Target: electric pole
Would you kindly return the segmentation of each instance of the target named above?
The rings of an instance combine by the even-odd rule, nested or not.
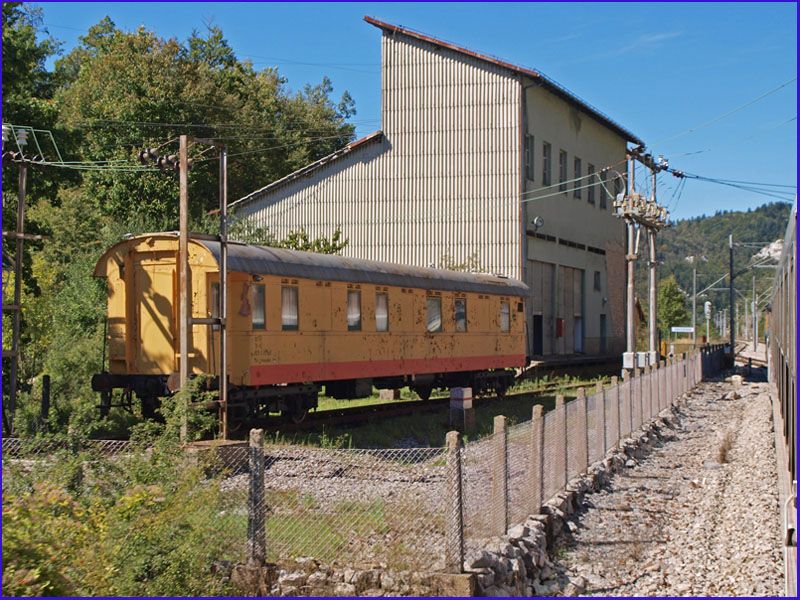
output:
[[[735,329],[733,305],[734,305],[734,246],[732,233],[729,236],[729,325],[730,347],[729,367],[733,367],[735,359]]]
[[[753,339],[753,344],[752,346],[754,353],[757,349],[758,327],[757,305],[756,292],[756,281],[755,274],[753,274],[752,279],[752,294],[753,298],[752,311],[753,329],[752,327]]]
[[[692,337],[693,347],[696,347],[696,338],[697,316],[696,312],[697,291],[697,270],[695,266],[693,269],[693,285],[692,308],[692,328],[693,326]]]
[[[649,252],[649,331],[649,352],[647,358],[648,364],[654,364],[658,361],[657,296],[657,271],[656,232],[667,225],[669,216],[667,210],[656,203],[656,178],[658,172],[668,168],[668,162],[661,156],[656,162],[650,154],[641,155],[643,147],[638,146],[627,153],[628,169],[627,194],[614,200],[615,217],[625,219],[627,226],[627,326],[626,351],[623,355],[623,369],[630,371],[636,367],[634,315],[635,311],[635,289],[634,284],[635,266],[638,250],[638,236],[635,237],[637,224],[640,234],[643,228],[648,236]],[[653,194],[651,198],[644,198],[635,191],[635,164],[637,160],[652,171]]]

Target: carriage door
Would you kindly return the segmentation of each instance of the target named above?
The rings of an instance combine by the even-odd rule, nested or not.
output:
[[[135,308],[138,325],[137,329],[138,339],[135,347],[138,355],[136,372],[143,374],[170,374],[177,370],[176,359],[175,297],[176,293],[175,252],[171,251],[137,253],[135,265]]]

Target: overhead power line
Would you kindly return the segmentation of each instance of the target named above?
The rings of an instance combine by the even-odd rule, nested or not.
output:
[[[752,105],[786,87],[797,80],[797,76],[790,80],[770,90],[747,102],[712,119],[701,124],[691,128],[669,137],[658,140],[655,144],[662,143],[666,141],[670,141],[709,126],[734,114]]]

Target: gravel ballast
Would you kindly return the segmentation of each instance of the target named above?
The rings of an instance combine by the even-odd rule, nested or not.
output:
[[[748,382],[735,391],[729,382],[706,382],[694,389],[681,406],[674,438],[662,444],[637,463],[617,474],[603,491],[585,496],[583,508],[569,524],[570,535],[556,552],[555,561],[560,586],[552,593],[612,596],[651,595],[751,595],[766,596],[783,594],[782,554],[776,466],[768,385]]]

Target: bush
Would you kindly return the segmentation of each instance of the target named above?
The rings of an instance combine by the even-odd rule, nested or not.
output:
[[[212,573],[212,565],[220,561],[241,559],[246,545],[246,515],[239,495],[233,511],[225,509],[231,497],[220,490],[220,480],[207,474],[221,471],[195,455],[188,455],[161,437],[152,448],[126,456],[103,457],[87,452],[76,452],[75,446],[48,456],[46,461],[7,460],[4,469],[3,510],[3,595],[27,596],[36,595],[222,595],[227,589],[227,582]]]

